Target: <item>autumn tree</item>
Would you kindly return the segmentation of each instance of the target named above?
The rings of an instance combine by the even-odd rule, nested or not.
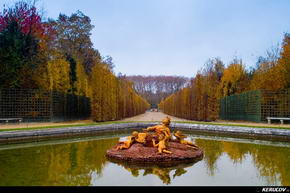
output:
[[[290,88],[290,34],[288,33],[287,32],[284,36],[284,39],[282,44],[282,48],[279,60],[278,61],[278,67],[280,67],[279,73],[280,72],[281,72],[280,75],[282,75],[284,80],[285,86],[285,88]]]
[[[90,97],[92,117],[95,121],[102,121],[115,120],[139,114],[144,112],[149,108],[149,104],[141,97],[135,91],[131,82],[120,77],[116,77],[113,72],[114,65],[112,56],[104,57],[94,48],[90,37],[93,26],[89,17],[78,11],[70,16],[64,14],[60,14],[57,20],[50,19],[44,22],[33,5],[20,1],[11,8],[5,9],[0,14],[0,88],[34,88],[60,92],[66,94]]]
[[[218,87],[223,76],[224,70],[224,65],[222,61],[218,58],[214,58],[207,61],[204,68],[200,70],[194,78],[192,78],[190,85],[171,95],[165,99],[159,104],[159,108],[163,110],[166,113],[176,116],[188,119],[208,121],[214,120],[218,118],[218,98],[219,100],[218,91]]]
[[[56,42],[55,46],[66,56],[68,60],[73,66],[77,59],[81,60],[86,72],[90,72],[94,64],[94,60],[97,58],[101,59],[101,55],[97,51],[93,49],[93,44],[90,39],[91,31],[94,27],[91,23],[91,19],[80,11],[78,11],[70,16],[64,14],[60,14],[57,20],[50,19],[49,22],[57,34]]]
[[[221,79],[220,86],[219,85],[220,92],[222,97],[227,96],[238,93],[242,93],[244,91],[248,89],[249,81],[247,73],[244,65],[241,59],[237,59],[235,58],[224,71],[224,73]]]
[[[253,71],[253,74],[250,81],[250,89],[253,90],[263,89],[264,90],[279,90],[284,88],[285,86],[285,78],[283,70],[283,65],[282,65],[278,63],[280,56],[280,52],[281,52],[279,47],[273,47],[273,48],[269,50],[266,52],[266,56],[261,56],[259,57],[257,62],[256,67]]]
[[[50,29],[42,20],[34,5],[29,4],[23,1],[21,1],[16,3],[14,7],[8,8],[4,8],[3,12],[0,13],[0,66],[0,87],[11,88],[20,88],[18,87],[34,88],[38,87],[33,79],[33,73],[46,57],[41,54],[46,42],[48,34],[50,33]]]
[[[121,119],[127,117],[133,116],[138,114],[143,113],[149,108],[149,103],[141,97],[134,91],[132,83],[122,76],[117,77],[108,69],[106,64],[101,63],[94,66],[92,70],[92,74],[91,78],[92,84],[92,117],[95,121],[114,120]]]

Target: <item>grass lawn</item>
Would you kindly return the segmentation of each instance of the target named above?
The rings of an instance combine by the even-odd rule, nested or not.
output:
[[[290,129],[290,125],[289,127],[282,127],[278,125],[268,126],[263,126],[253,125],[255,124],[251,125],[250,123],[248,124],[241,124],[243,123],[239,124],[224,123],[208,122],[191,121],[174,121],[177,123],[184,123],[195,124],[212,125],[230,126],[245,127],[261,128],[265,128],[280,129]]]
[[[18,128],[4,129],[0,129],[0,132],[9,131],[26,130],[30,130],[45,129],[58,128],[75,127],[87,126],[100,125],[112,124],[125,123],[129,123],[131,122],[115,121],[111,121],[107,122],[100,122],[96,123],[82,124],[77,124],[57,125],[50,126],[34,127],[28,127]],[[133,120],[132,122],[134,122]]]
[[[56,128],[75,127],[88,126],[99,125],[114,124],[131,123],[142,122],[147,123],[152,121],[109,121],[107,122],[103,122],[84,124],[78,124],[70,125],[72,124],[64,125],[55,125],[51,126],[33,127],[18,128],[4,129],[0,129],[0,132],[8,131],[27,130],[46,129]],[[285,129],[290,129],[290,127],[281,127],[277,125],[275,126],[260,126],[248,124],[249,125],[241,124],[233,124],[210,122],[189,121],[174,121],[172,122],[179,123],[197,124],[208,125],[212,125],[231,126],[245,127],[264,128]]]

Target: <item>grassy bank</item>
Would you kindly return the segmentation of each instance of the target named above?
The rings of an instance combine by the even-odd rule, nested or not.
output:
[[[177,123],[183,123],[194,124],[211,125],[229,126],[246,127],[260,128],[264,128],[281,129],[290,129],[290,125],[289,127],[282,127],[278,125],[264,126],[260,126],[252,124],[252,126],[249,122],[249,124],[240,124],[224,123],[208,122],[189,121],[174,121]]]
[[[114,124],[125,123],[129,123],[131,122],[115,121],[111,121],[107,122],[100,122],[96,123],[82,124],[75,124],[59,125],[48,126],[36,127],[28,127],[18,128],[4,129],[0,129],[0,132],[9,131],[25,130],[29,130],[46,129],[58,128],[75,127],[90,126],[99,125]]]
[[[106,122],[102,122],[85,124],[79,124],[55,125],[51,126],[33,127],[14,128],[8,129],[0,129],[0,132],[9,131],[28,130],[47,129],[58,128],[75,127],[88,126],[101,125],[114,124],[133,123],[140,122],[140,123],[144,122],[143,123],[153,122],[151,121],[110,121]],[[248,124],[237,124],[225,123],[209,122],[189,121],[174,121],[172,122],[179,123],[196,124],[207,125],[211,125],[228,126],[247,127],[260,128],[264,128],[283,129],[290,129],[290,127],[282,127],[278,125],[266,126],[260,126]]]

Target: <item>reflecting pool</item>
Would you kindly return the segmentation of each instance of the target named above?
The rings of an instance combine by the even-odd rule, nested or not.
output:
[[[173,167],[166,167],[142,165],[130,165],[123,163],[115,163],[108,160],[105,156],[105,151],[117,143],[120,138],[129,135],[129,133],[114,133],[100,136],[84,137],[17,144],[0,145],[0,186],[109,186],[116,185],[121,186],[148,185],[152,186],[156,185],[193,186],[260,186],[277,185],[290,186],[290,142],[284,142],[237,138],[202,134],[196,134],[192,132],[187,132],[189,138],[204,150],[204,155],[203,159],[191,164],[183,164]]]

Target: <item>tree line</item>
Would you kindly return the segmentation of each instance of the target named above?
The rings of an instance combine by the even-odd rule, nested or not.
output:
[[[219,107],[219,100],[223,97],[241,93],[246,91],[255,90],[269,90],[276,91],[290,88],[290,34],[286,33],[285,32],[282,44],[267,50],[265,56],[260,56],[257,61],[256,66],[246,70],[245,64],[241,59],[235,58],[226,66],[222,60],[218,58],[209,59],[201,70],[199,70],[195,77],[192,78],[189,86],[171,95],[159,103],[159,108],[168,114],[188,119],[207,121],[212,121],[218,119]]]
[[[170,95],[185,87],[186,87],[189,82],[189,78],[188,78],[181,76],[166,76],[162,75],[156,76],[147,76],[136,75],[132,76],[126,76],[126,78],[134,83],[134,89],[143,97],[150,103],[152,108],[157,108],[162,99],[164,99]]]
[[[96,121],[114,120],[142,113],[149,108],[148,102],[136,93],[131,82],[120,76],[116,76],[113,71],[114,65],[110,56],[102,56],[98,50],[94,48],[90,37],[91,32],[94,27],[91,23],[91,19],[80,11],[70,15],[60,14],[57,19],[50,19],[44,20],[34,4],[23,1],[18,1],[13,6],[6,8],[5,6],[0,14],[0,89],[7,88],[16,88],[41,89],[58,91],[64,93],[89,97],[91,100],[91,106],[92,118]]]

